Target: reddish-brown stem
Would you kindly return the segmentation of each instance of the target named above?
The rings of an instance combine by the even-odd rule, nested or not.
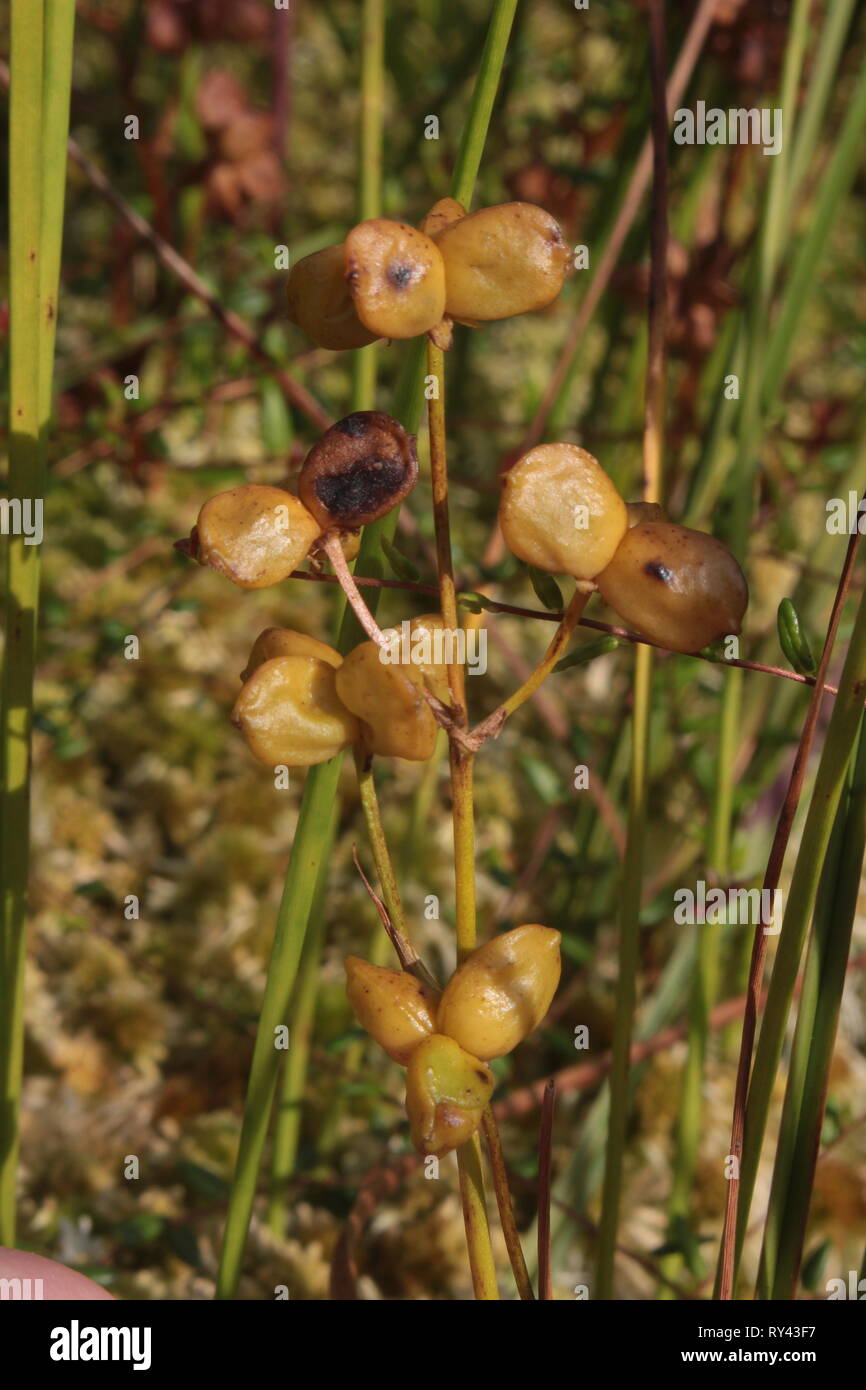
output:
[[[556,1086],[555,1080],[551,1078],[545,1085],[543,1096],[539,1148],[538,1219],[537,1224],[539,1300],[551,1301],[553,1297],[551,1255],[551,1232],[550,1228],[551,1208],[552,1134]]]

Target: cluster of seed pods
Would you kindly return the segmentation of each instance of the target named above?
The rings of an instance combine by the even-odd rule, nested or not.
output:
[[[347,994],[359,1022],[392,1059],[406,1067],[406,1106],[413,1145],[423,1154],[440,1156],[466,1142],[477,1129],[493,1091],[494,1079],[487,1062],[510,1052],[541,1022],[549,1008],[560,979],[560,933],[539,924],[525,924],[492,939],[470,954],[456,970],[441,995],[409,973],[380,968],[356,957],[346,958]]]
[[[556,221],[534,204],[510,203],[469,213],[451,198],[436,203],[419,227],[379,218],[360,222],[343,241],[298,261],[288,277],[289,318],[321,348],[353,350],[379,338],[403,339],[425,334],[439,347],[449,347],[454,322],[472,326],[541,309],[558,297],[569,266],[568,249]],[[669,522],[659,507],[625,503],[610,477],[588,451],[569,443],[549,443],[525,452],[504,475],[498,522],[510,551],[533,567],[594,583],[607,603],[641,636],[673,651],[692,652],[738,630],[749,598],[744,576],[731,554],[713,537]],[[348,997],[362,1026],[406,1072],[406,1103],[413,1143],[422,1153],[441,1155],[462,1144],[476,1131],[494,1088],[488,1061],[508,1053],[545,1017],[560,978],[559,932],[530,923],[490,940],[461,963],[442,993],[406,972],[383,969],[353,957],[347,958]],[[250,654],[231,716],[254,756],[267,766],[304,767],[322,763],[353,746],[366,762],[373,754],[424,762],[433,754],[437,728],[429,696],[447,707],[451,699],[445,664],[384,658],[376,641],[363,641],[344,657],[328,644],[298,631],[272,627],[259,634]],[[303,461],[296,494],[273,486],[242,485],[208,499],[181,550],[248,590],[275,585],[336,541],[348,561],[357,553],[359,531],[405,499],[419,477],[415,438],[390,416],[359,410],[327,429]],[[409,636],[432,637],[444,627],[439,613],[412,619]]]
[[[353,349],[379,339],[407,339],[428,333],[439,346],[449,346],[453,321],[471,325],[512,317],[546,307],[559,295],[569,267],[569,250],[558,224],[546,211],[532,204],[513,202],[468,213],[455,199],[437,201],[419,227],[379,217],[355,225],[341,245],[329,246],[295,263],[288,281],[289,318],[320,346],[334,350]]]
[[[504,476],[499,519],[505,541],[515,555],[537,568],[595,582],[602,597],[641,637],[672,651],[692,653],[723,637],[738,634],[748,601],[748,588],[740,566],[725,546],[711,535],[668,522],[659,506],[639,504],[627,507],[607,473],[588,451],[566,442],[540,445],[521,456]]]

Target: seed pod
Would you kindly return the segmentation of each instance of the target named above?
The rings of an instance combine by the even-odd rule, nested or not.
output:
[[[592,455],[580,447],[564,443],[543,444],[527,452],[505,473],[498,518],[507,546],[521,559],[542,570],[569,574],[581,580],[593,579],[610,561],[627,529],[626,506],[613,483]]]
[[[394,756],[414,761],[426,761],[434,751],[437,724],[423,693],[423,677],[414,665],[399,665],[390,660],[388,650],[381,652],[376,643],[366,640],[348,654],[336,674],[336,691],[346,707],[362,721],[363,743],[369,752],[385,756]]]
[[[342,244],[328,247],[301,259],[291,269],[288,280],[288,318],[319,346],[332,350],[356,349],[375,341],[378,335],[367,328],[359,319],[345,276],[345,249]]]
[[[467,216],[466,209],[455,199],[447,197],[437,201],[430,209],[420,225],[420,230],[426,235],[434,240],[449,226]]]
[[[406,1079],[406,1105],[413,1145],[421,1154],[441,1156],[465,1143],[477,1129],[493,1090],[494,1081],[492,1073],[485,1063],[467,1053],[451,1038],[435,1034],[417,1045],[409,1058]]]
[[[385,629],[383,634],[389,643],[389,665],[400,667],[416,683],[422,682],[444,705],[452,703],[448,679],[447,657],[455,655],[441,616],[437,614],[426,614],[411,620],[407,627]]]
[[[445,275],[442,257],[435,243],[422,232],[407,224],[378,218],[361,222],[348,234],[345,244],[347,281],[358,317],[372,334],[391,339],[407,339],[426,333],[441,321],[445,308]]]
[[[255,669],[242,688],[232,712],[232,722],[240,729],[254,757],[271,768],[281,764],[291,767],[310,766],[327,761],[360,737],[359,723],[341,702],[336,691],[334,665],[312,656],[294,655],[266,660]]]
[[[466,1050],[486,1060],[507,1054],[538,1025],[548,1011],[560,979],[560,932],[535,924],[527,924],[493,938],[475,951],[460,965],[443,992],[437,1013],[437,1029],[455,1039]]]
[[[740,566],[724,545],[710,535],[667,522],[641,522],[627,532],[610,564],[597,576],[598,589],[607,603],[637,632],[656,644],[677,652],[695,652],[722,636],[738,633],[748,601],[748,588]]]
[[[417,1045],[435,1031],[435,1000],[432,992],[417,979],[405,972],[381,968],[354,956],[346,957],[347,997],[359,1023],[392,1059],[405,1066]]]
[[[558,224],[547,212],[531,203],[513,202],[480,210],[448,225],[436,238],[445,265],[446,311],[454,320],[476,322],[499,320],[543,308],[556,300],[565,280],[570,264],[569,249]]]
[[[297,656],[314,657],[327,663],[336,669],[342,662],[342,656],[332,647],[304,633],[289,629],[271,627],[264,630],[257,638],[250,653],[247,665],[240,678],[246,682],[256,669],[266,661],[281,657]]]
[[[415,484],[418,474],[415,436],[409,435],[395,419],[381,412],[359,410],[328,428],[308,454],[299,475],[298,488],[300,498],[324,530],[351,528],[366,525],[387,513],[405,497]]]
[[[221,572],[243,589],[259,589],[278,583],[289,575],[302,562],[322,529],[298,498],[282,489],[259,485],[244,485],[218,494],[208,500],[201,509],[194,532],[196,557],[200,563]]]

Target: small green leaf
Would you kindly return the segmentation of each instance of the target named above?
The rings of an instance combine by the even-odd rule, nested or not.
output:
[[[529,576],[534,592],[541,603],[549,610],[558,612],[564,609],[564,600],[558,584],[550,573],[532,566],[527,566]]]
[[[799,674],[813,676],[818,668],[807,637],[803,629],[800,617],[793,603],[788,597],[780,602],[777,618],[780,644],[785,655],[793,667]]]
[[[585,664],[601,656],[608,654],[617,649],[620,644],[620,639],[611,634],[607,634],[599,638],[583,644],[578,648],[561,659],[553,668],[553,673]]]
[[[484,595],[475,591],[467,591],[457,595],[458,604],[469,611],[476,613],[483,611],[496,611],[496,602],[489,599]]]
[[[408,558],[399,551],[392,541],[383,535],[380,539],[381,546],[392,571],[397,578],[410,582],[417,582],[421,579],[420,573]]]

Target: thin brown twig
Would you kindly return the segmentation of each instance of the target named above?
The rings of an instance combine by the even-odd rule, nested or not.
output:
[[[551,1078],[545,1085],[542,1101],[542,1109],[539,1148],[538,1209],[537,1230],[539,1300],[551,1302],[553,1295],[551,1257],[551,1183],[552,1161],[552,1133],[556,1088],[555,1080]]]
[[[801,674],[790,669],[740,658],[717,657],[701,652],[672,654],[725,667],[736,667],[814,687],[818,677]],[[631,630],[595,619],[581,617],[576,625],[590,630],[615,636],[627,642],[649,646],[667,655],[671,655],[669,650]],[[563,610],[538,610],[499,602],[485,597],[485,601],[490,611],[507,616],[514,616],[556,623],[562,621]],[[352,580],[359,588],[378,587],[438,596],[439,591],[436,586],[414,581],[392,580],[354,575]],[[339,583],[339,579],[332,574],[296,570],[288,577],[312,582]],[[826,682],[822,688],[826,694],[837,695],[838,688]]]
[[[493,1187],[497,1202],[503,1234],[520,1299],[524,1301],[534,1301],[534,1295],[515,1218],[508,1177],[500,1135],[491,1107],[487,1105],[482,1116],[482,1128],[486,1143]]]
[[[737,1234],[739,1195],[739,1166],[742,1156],[750,1074],[767,946],[767,934],[760,923],[756,929],[751,957],[735,1092],[729,1153],[736,1159],[735,1174],[728,1182],[719,1266],[718,1295],[720,1300],[732,1300],[737,1258]],[[792,827],[800,799],[824,695],[824,683],[834,646],[842,612],[849,592],[853,569],[861,538],[858,530],[850,538],[836,593],[813,691],[779,816],[763,882],[763,890],[772,895],[778,885]]]

